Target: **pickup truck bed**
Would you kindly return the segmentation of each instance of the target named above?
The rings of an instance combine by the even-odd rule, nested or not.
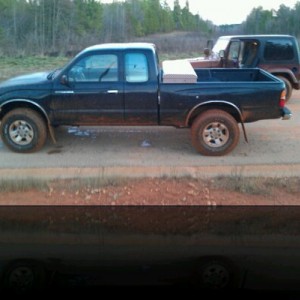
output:
[[[161,125],[168,125],[172,124],[181,127],[190,127],[193,121],[193,114],[197,115],[199,111],[209,109],[213,104],[215,108],[221,108],[231,112],[235,119],[243,123],[252,122],[263,119],[272,119],[280,116],[289,118],[289,112],[284,108],[278,105],[278,96],[282,93],[283,87],[282,83],[279,79],[263,70],[259,69],[195,69],[196,83],[178,83],[178,81],[171,83],[162,82],[160,86],[161,97],[160,106]],[[186,99],[188,94],[189,100]]]
[[[164,61],[162,64],[162,83],[188,83],[205,82],[216,81],[243,82],[253,82],[251,81],[267,82],[276,81],[276,79],[268,73],[258,68],[239,69],[239,70],[234,68],[230,69],[211,68],[202,68],[194,69],[188,60],[176,60],[172,61]]]
[[[279,82],[274,76],[270,76],[270,74],[260,69],[219,69],[196,69],[195,72],[197,76],[197,82],[217,81],[226,82],[259,82],[263,83],[270,82]]]

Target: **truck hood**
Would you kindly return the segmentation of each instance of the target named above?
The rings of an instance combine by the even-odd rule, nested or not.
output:
[[[40,88],[41,85],[48,85],[51,81],[47,79],[49,72],[38,72],[40,73],[35,73],[31,74],[23,75],[9,79],[0,83],[0,94],[2,94],[13,89],[13,90],[18,89],[36,89]]]

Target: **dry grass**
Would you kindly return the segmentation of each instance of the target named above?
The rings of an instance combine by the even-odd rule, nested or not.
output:
[[[90,178],[77,178],[62,180],[50,180],[30,178],[18,179],[0,179],[0,192],[16,192],[32,190],[43,191],[47,191],[53,188],[57,190],[64,190],[70,192],[74,192],[80,190],[93,190],[109,186],[115,187],[117,186],[129,184],[137,179],[120,178],[118,177],[112,178],[92,177]],[[243,194],[256,195],[271,195],[274,188],[275,189],[279,189],[290,194],[296,194],[300,193],[300,178],[296,177],[288,178],[275,178],[253,177],[246,177],[241,174],[236,174],[229,177],[221,176],[211,180],[202,180],[203,184],[212,188],[233,191]],[[182,180],[186,180],[189,178],[172,178],[179,181]],[[168,178],[162,178],[163,180]]]
[[[296,177],[286,178],[275,178],[253,177],[246,177],[241,174],[234,174],[228,177],[218,177],[214,182],[214,186],[218,188],[222,188],[244,194],[257,195],[271,195],[273,190],[276,189],[282,190],[290,194],[296,194],[300,193],[300,178]]]

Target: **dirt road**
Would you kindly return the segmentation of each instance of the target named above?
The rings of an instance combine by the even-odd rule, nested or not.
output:
[[[32,154],[18,154],[10,152],[0,140],[0,178],[21,178],[25,177],[50,178],[66,178],[86,176],[108,177],[110,176],[143,177],[178,176],[209,177],[219,175],[237,174],[250,176],[263,175],[276,177],[300,176],[300,158],[299,154],[300,140],[300,92],[294,92],[293,96],[287,105],[293,113],[292,119],[287,121],[279,120],[269,120],[246,124],[249,143],[245,142],[242,135],[238,146],[232,153],[223,157],[205,157],[198,154],[191,145],[189,130],[164,127],[64,127],[55,129],[58,143],[55,147],[49,139],[48,144],[40,152]]]

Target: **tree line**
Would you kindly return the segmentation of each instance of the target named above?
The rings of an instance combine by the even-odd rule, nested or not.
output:
[[[210,21],[202,19],[199,15],[191,14],[188,0],[186,0],[184,8],[180,6],[179,0],[174,0],[172,10],[166,0],[138,0],[114,1],[110,4],[104,3],[99,0],[0,0],[0,55],[4,56],[43,55],[72,55],[88,45],[106,42],[116,42],[133,41],[137,39],[146,39],[150,35],[160,33],[169,33],[175,31],[187,31],[195,34],[194,40],[198,42],[197,38],[209,39],[222,34],[233,34],[237,33],[246,34],[262,34],[266,33],[279,34],[290,34],[300,37],[300,24],[298,20],[300,13],[300,1],[292,9],[282,4],[278,11],[265,10],[261,7],[254,8],[243,23],[238,26],[216,26]],[[186,44],[182,39],[180,43]]]
[[[25,55],[57,53],[64,54],[69,51],[75,51],[92,44],[106,42],[122,42],[156,33],[165,33],[177,30],[182,31],[197,31],[207,35],[213,29],[212,23],[204,20],[198,15],[194,15],[190,12],[188,0],[183,8],[179,5],[179,0],[174,0],[174,8],[170,8],[166,1],[154,0],[128,0],[124,2],[114,1],[110,4],[103,3],[99,0],[0,0],[0,55]]]
[[[300,24],[299,20],[300,12],[300,2],[297,2],[293,8],[287,7],[286,5],[282,4],[277,11],[273,10],[265,10],[261,7],[254,8],[248,16],[244,23],[242,25],[242,29],[245,34],[288,34],[293,35],[299,38],[300,36]]]

